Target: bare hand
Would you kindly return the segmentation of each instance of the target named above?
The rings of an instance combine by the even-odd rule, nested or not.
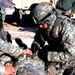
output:
[[[32,55],[32,51],[28,49],[24,49],[26,50],[22,50],[21,55],[26,55],[27,54]]]
[[[5,74],[3,75],[14,75],[16,71],[16,70],[13,66],[9,65],[6,65],[5,68]]]

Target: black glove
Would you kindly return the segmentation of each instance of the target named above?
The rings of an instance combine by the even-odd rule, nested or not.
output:
[[[20,38],[15,38],[15,41],[19,46],[20,47],[23,49],[27,49],[27,45],[24,43],[23,42]]]
[[[7,41],[12,43],[11,36],[11,35],[8,31],[6,37],[7,37]]]
[[[48,53],[48,49],[46,47],[48,46],[46,46],[44,47],[37,52],[39,53],[37,53],[39,58],[44,62],[48,62],[48,58],[47,57]]]
[[[39,49],[37,44],[36,43],[32,43],[31,48],[32,53],[36,53]]]

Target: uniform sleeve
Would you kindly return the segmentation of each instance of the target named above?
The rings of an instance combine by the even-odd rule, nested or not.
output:
[[[62,33],[62,42],[64,45],[64,49],[69,51],[70,54],[74,56],[75,56],[75,26],[69,22],[68,22],[63,26]]]
[[[0,50],[3,52],[15,57],[18,57],[20,54],[22,50],[23,49],[21,49],[17,46],[12,45],[14,44],[8,43],[6,42],[1,39],[0,40]]]
[[[45,40],[40,32],[40,30],[38,29],[34,38],[34,41],[38,43],[41,47],[43,47],[45,43]]]
[[[34,41],[32,42],[31,49],[34,54],[38,49],[39,51],[40,47],[43,47],[45,43],[45,41],[43,37],[40,33],[39,30],[36,32],[35,38],[34,36]]]

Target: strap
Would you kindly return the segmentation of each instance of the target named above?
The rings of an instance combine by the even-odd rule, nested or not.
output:
[[[53,14],[55,10],[54,7],[50,13],[49,13],[38,22],[38,24],[39,24],[52,14]]]

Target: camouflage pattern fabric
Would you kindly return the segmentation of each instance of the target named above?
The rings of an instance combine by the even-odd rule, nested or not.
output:
[[[13,56],[16,58],[20,55],[21,49],[17,46],[16,48],[14,45],[12,45],[11,43],[8,43],[9,42],[3,41],[2,39],[0,39],[0,50],[1,52],[0,52],[0,75],[4,75],[4,72],[5,72],[5,67],[4,66],[5,64],[10,64],[13,65],[13,62],[11,58],[11,56]],[[7,55],[4,55],[4,53],[7,54]],[[8,56],[7,55],[8,55]],[[9,56],[10,55],[10,56]]]
[[[0,64],[0,75],[4,75],[5,71],[5,68],[3,64]]]
[[[6,42],[1,39],[0,40],[0,50],[4,53],[6,53],[10,55],[15,57],[15,58],[19,56],[21,52],[21,49],[17,46],[15,46],[10,43]]]
[[[34,55],[36,56],[29,57],[31,56],[26,56],[26,58],[22,57],[23,58],[20,57],[18,61],[15,65],[17,72],[16,70],[16,75],[47,75],[47,73],[44,68],[44,62],[37,57],[39,56]]]
[[[49,12],[53,13],[54,12],[54,8],[53,8],[51,3],[46,2],[43,2],[39,3],[37,6],[36,4],[36,8],[33,8],[35,9],[31,11],[32,19],[34,20],[35,24],[39,24],[37,23],[43,19],[43,18],[49,14],[51,13]],[[48,17],[44,19],[45,20],[41,22],[44,22],[46,19],[49,23],[53,18],[52,14],[51,16],[49,15]],[[44,6],[44,7],[43,8],[43,6]]]
[[[41,28],[38,26],[38,28],[36,32],[36,34],[34,38],[34,40],[31,47],[32,52],[37,53],[40,59],[44,61],[46,63],[49,61],[55,60],[54,59],[56,58],[57,62],[58,61],[57,59],[59,56],[59,53],[60,55],[61,57],[62,55],[60,54],[62,51],[65,55],[68,55],[67,59],[69,60],[70,57],[75,57],[75,27],[72,21],[69,17],[62,15],[57,15],[54,13],[53,13],[50,15],[42,21],[41,21],[39,25],[46,23],[48,24],[48,28],[45,29]],[[38,24],[38,20],[40,20],[48,14],[47,12],[49,11],[47,10],[49,6],[50,5],[51,8],[51,5],[49,4],[47,3],[43,4],[45,3],[41,3],[37,5],[32,11],[33,14],[32,15],[34,22]],[[48,46],[45,46],[46,44],[47,41]],[[52,52],[59,52],[55,54],[55,53]],[[51,58],[51,54],[52,54],[52,58]],[[50,58],[52,59],[53,60],[50,60]],[[51,52],[53,53],[49,53],[50,52]],[[64,57],[63,60],[65,59]],[[47,4],[48,6],[47,8]],[[51,12],[50,10],[49,12]],[[49,19],[50,17],[50,21]],[[46,9],[43,9],[44,8]],[[42,14],[44,15],[41,15]]]
[[[51,27],[50,25],[49,28],[47,30],[39,29],[38,29],[36,34],[34,38],[35,39],[33,43],[35,42],[39,44],[39,45],[43,47],[46,40],[48,42],[49,46],[49,52],[50,50],[53,51],[61,51],[59,50],[64,51],[68,50],[68,51],[72,53],[70,54],[74,56],[74,52],[75,52],[74,48],[75,42],[74,40],[75,36],[75,27],[72,23],[70,19],[67,18],[69,17],[63,16],[65,17],[62,16],[60,17],[58,17],[58,20],[57,18],[53,26]]]
[[[11,61],[11,57],[10,56],[14,56],[16,59],[20,54],[21,53],[21,49],[18,46],[15,46],[10,43],[7,43],[10,42],[9,40],[10,40],[8,36],[8,33],[4,31],[4,29],[2,24],[2,12],[0,11],[0,75],[4,75],[4,72],[5,72],[5,67],[4,66],[6,64],[6,62]],[[4,55],[4,54],[7,54],[7,55]],[[10,55],[10,56],[7,56],[7,55]],[[9,40],[8,39],[9,39]]]

